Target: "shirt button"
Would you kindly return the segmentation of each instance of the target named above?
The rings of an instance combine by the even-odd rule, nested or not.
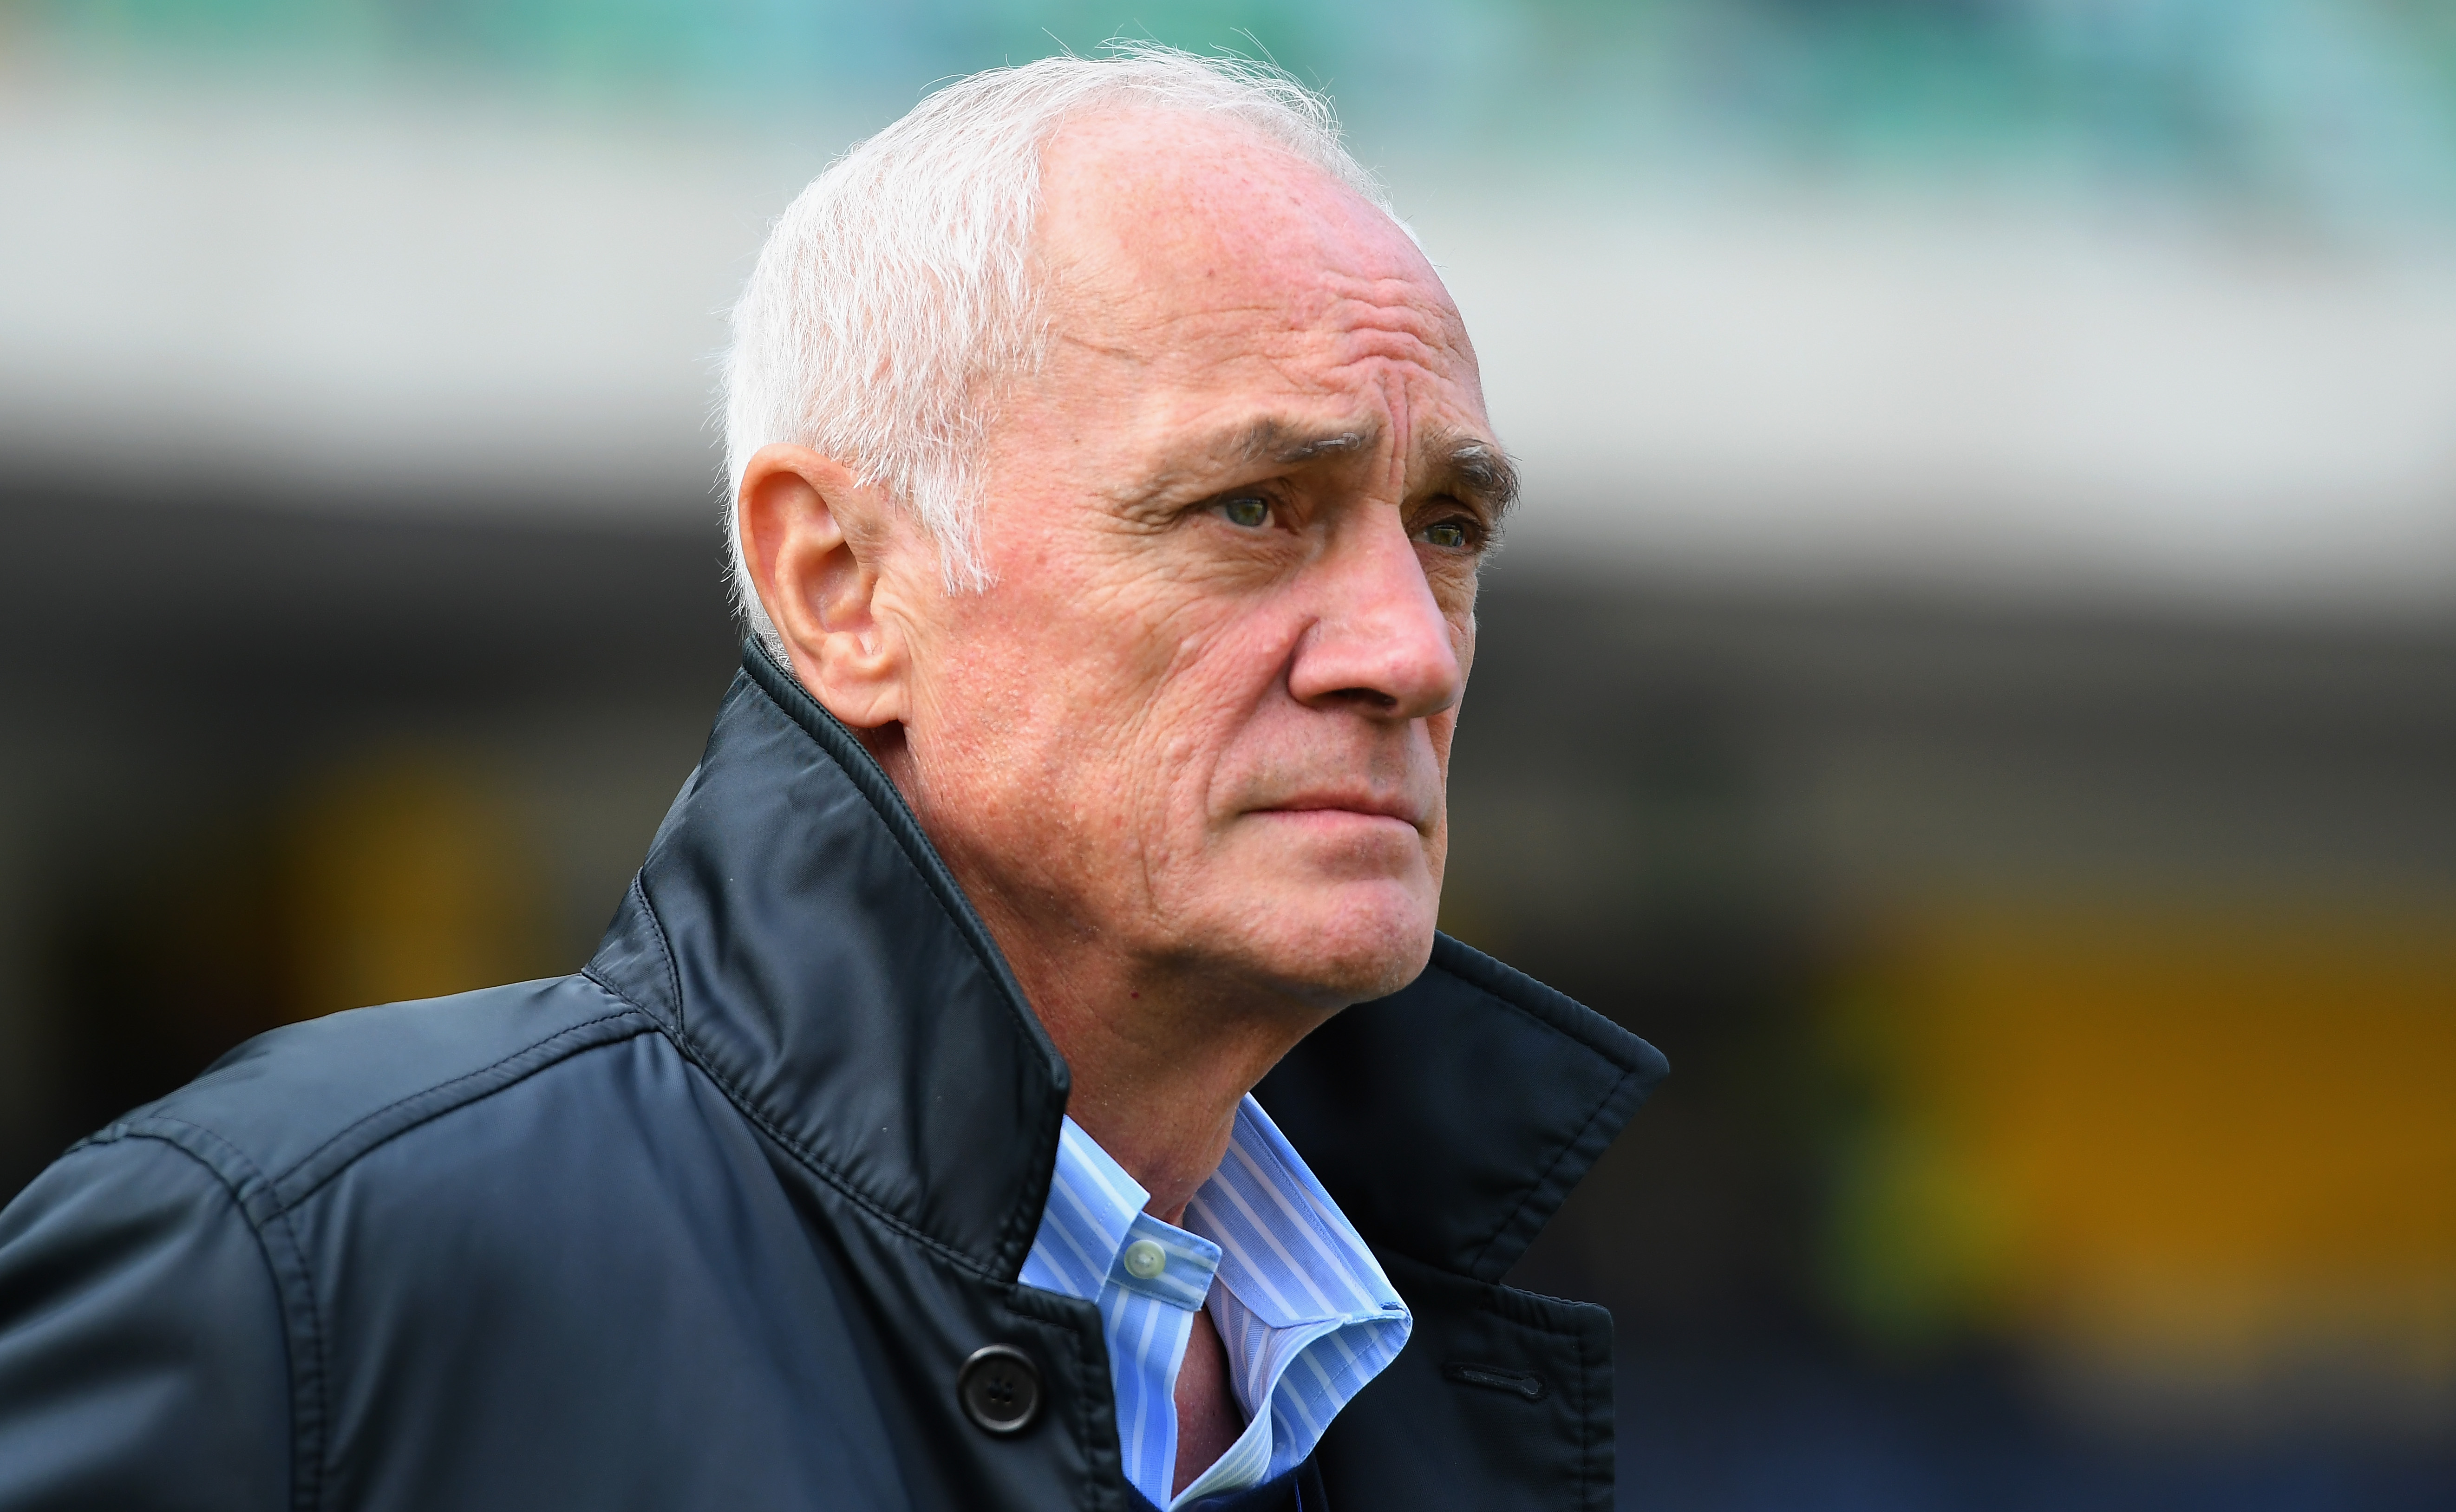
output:
[[[1133,1277],[1147,1280],[1158,1277],[1166,1268],[1167,1257],[1163,1247],[1152,1239],[1138,1239],[1126,1246],[1123,1253],[1124,1269]]]

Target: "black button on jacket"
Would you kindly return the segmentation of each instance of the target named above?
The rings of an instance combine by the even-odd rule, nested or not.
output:
[[[595,960],[575,976],[341,1014],[271,1032],[72,1150],[0,1215],[0,1509],[398,1509],[401,1511],[1117,1508],[1128,1507],[1096,1309],[1014,1281],[1038,1226],[1069,1077],[985,931],[883,775],[842,729],[755,648]],[[1665,1070],[1653,1049],[1533,981],[1444,938],[1416,984],[1340,1015],[1292,1054],[1258,1094],[1380,1257],[1418,1320],[1407,1350],[1342,1413],[1291,1487],[1307,1511],[1607,1507],[1612,1484],[1609,1319],[1601,1309],[1512,1291],[1498,1280]],[[1039,1400],[1021,1432],[985,1432],[957,1390],[965,1363],[990,1344],[1020,1350]]]

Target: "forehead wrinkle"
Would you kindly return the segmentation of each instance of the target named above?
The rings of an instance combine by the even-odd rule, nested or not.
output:
[[[1450,312],[1422,298],[1428,290],[1393,279],[1387,297],[1373,297],[1346,291],[1331,299],[1321,314],[1336,328],[1353,337],[1376,336],[1404,339],[1447,356],[1455,347],[1460,327]]]

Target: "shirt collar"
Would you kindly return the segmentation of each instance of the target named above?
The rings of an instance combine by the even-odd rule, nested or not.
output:
[[[1265,1481],[1309,1456],[1337,1412],[1399,1354],[1413,1319],[1368,1248],[1259,1104],[1249,1095],[1239,1106],[1222,1165],[1190,1201],[1180,1229],[1141,1211],[1150,1195],[1070,1117],[1064,1120],[1044,1219],[1020,1277],[1025,1283],[1099,1303],[1109,1329],[1113,1375],[1121,1415],[1160,1413],[1173,1423],[1173,1389],[1187,1320],[1208,1299],[1248,1427],[1236,1444],[1174,1500],[1159,1497],[1174,1432],[1146,1440],[1142,1457],[1129,1453],[1129,1478],[1163,1506]],[[1155,1301],[1176,1310],[1180,1321],[1165,1328],[1166,1347],[1153,1350],[1153,1323],[1133,1312]]]
[[[1143,1212],[1150,1194],[1106,1153],[1070,1115],[1063,1120],[1048,1204],[1023,1278],[1029,1283],[1088,1300],[1097,1299],[1106,1285],[1147,1296],[1187,1311],[1201,1307],[1222,1256],[1218,1246],[1197,1235],[1165,1223]],[[1151,1276],[1140,1276],[1128,1263],[1128,1250],[1139,1241],[1158,1245],[1163,1262]]]
[[[1267,1328],[1283,1329],[1404,1311],[1403,1304],[1361,1238],[1257,1101],[1250,1094],[1242,1100],[1223,1163],[1188,1204],[1185,1226],[1221,1248],[1220,1277],[1247,1312]]]
[[[1029,1261],[1032,1283],[1090,1300],[1110,1283],[1190,1309],[1201,1305],[1215,1273],[1260,1325],[1280,1329],[1404,1311],[1402,1303],[1365,1243],[1258,1102],[1249,1094],[1239,1105],[1223,1162],[1188,1203],[1183,1228],[1166,1224],[1143,1212],[1151,1195],[1069,1115],[1062,1123],[1048,1201]],[[1143,1239],[1161,1246],[1166,1262],[1153,1278],[1140,1277],[1127,1263],[1127,1248]]]

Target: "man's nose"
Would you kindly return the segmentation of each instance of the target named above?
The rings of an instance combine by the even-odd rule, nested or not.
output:
[[[1290,692],[1307,705],[1347,705],[1375,717],[1398,722],[1431,716],[1460,701],[1464,679],[1448,620],[1436,600],[1416,548],[1396,508],[1379,508],[1341,530],[1311,575],[1318,606],[1317,618],[1300,642],[1289,672]]]

